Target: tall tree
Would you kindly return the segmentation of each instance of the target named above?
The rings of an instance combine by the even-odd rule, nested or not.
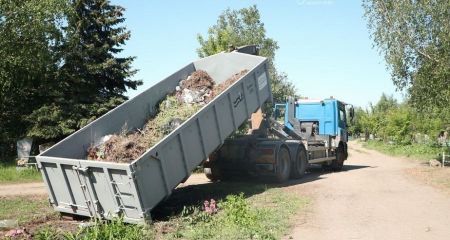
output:
[[[450,112],[450,63],[450,1],[434,1],[430,0],[418,1],[401,0],[397,1],[375,0],[364,0],[363,5],[371,34],[376,46],[384,56],[390,69],[394,84],[401,90],[407,90],[410,96],[410,103],[418,109],[433,113],[437,111],[441,113]],[[450,114],[446,114],[449,118]]]
[[[130,67],[134,57],[117,57],[122,50],[120,47],[130,38],[130,33],[120,24],[124,22],[123,14],[124,8],[112,4],[107,0],[72,0],[71,9],[67,16],[67,26],[65,30],[65,40],[60,49],[62,60],[57,75],[58,81],[52,85],[57,90],[49,102],[33,112],[29,119],[33,126],[28,132],[30,136],[49,139],[58,138],[71,133],[105,113],[125,100],[124,94],[128,88],[135,89],[141,82],[130,78],[137,72]]]
[[[261,21],[259,11],[255,5],[250,7],[237,10],[226,9],[218,18],[216,24],[209,28],[208,35],[204,37],[198,33],[198,41],[200,46],[197,50],[199,57],[205,57],[223,51],[227,51],[231,45],[236,47],[246,45],[250,45],[257,44],[260,48],[260,55],[267,57],[269,60],[269,72],[271,79],[273,96],[275,102],[283,102],[288,95],[295,96],[296,94],[295,87],[287,78],[286,74],[277,71],[274,64],[275,56],[276,51],[279,47],[276,41],[266,36],[266,31],[264,25]]]
[[[57,58],[56,49],[61,43],[64,12],[67,7],[66,1],[54,0],[25,0],[21,1],[3,0],[0,3],[0,126],[0,148],[4,149],[17,139],[25,136],[27,127],[26,117],[35,109],[45,102],[48,91],[48,87],[55,79],[55,73],[57,69]]]

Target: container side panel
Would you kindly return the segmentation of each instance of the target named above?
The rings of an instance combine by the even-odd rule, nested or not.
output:
[[[222,130],[222,134],[221,136],[223,141],[234,131],[233,122],[231,111],[231,107],[227,98],[226,97],[222,97],[216,102],[216,106],[218,117],[218,121],[220,126]]]
[[[43,163],[42,165],[46,172],[47,172],[49,179],[50,184],[51,183],[52,187],[56,194],[57,203],[55,204],[59,205],[63,205],[65,207],[69,207],[69,204],[73,202],[72,201],[70,194],[71,189],[69,189],[64,181],[64,178],[60,168],[58,168],[58,165],[53,163]]]
[[[166,196],[167,192],[160,165],[159,160],[150,157],[151,153],[149,153],[140,160],[136,165],[136,176],[139,194],[140,195],[144,210],[145,211],[152,208],[160,201]]]
[[[105,173],[103,168],[90,168],[89,170],[90,176],[90,180],[92,184],[93,190],[95,192],[99,202],[99,210],[106,216],[112,216],[116,213],[119,208],[118,205],[117,200],[114,193],[112,193],[110,188],[107,186],[111,184],[108,177]]]
[[[217,82],[215,83],[220,83],[226,80],[234,74],[246,69],[251,70],[259,64],[265,61],[266,58],[262,57],[256,56],[240,53],[221,53],[215,55],[198,60],[194,62],[195,68],[207,71],[210,76]]]
[[[165,173],[167,174],[166,178],[170,187],[171,188],[175,188],[184,177],[185,179],[187,170],[185,168],[183,161],[183,157],[181,149],[180,143],[177,138],[173,138],[165,144],[161,148],[158,152],[161,157],[161,161],[164,161],[166,169]],[[189,149],[186,150],[189,151]]]
[[[62,208],[66,209],[66,212],[77,214],[85,214],[90,215],[86,202],[86,199],[83,195],[80,184],[77,177],[72,169],[76,164],[72,165],[51,163],[46,162],[42,162],[41,165],[43,169],[46,173],[48,177],[48,181],[55,194],[56,201],[53,205],[58,208]]]
[[[240,84],[233,86],[230,92],[231,101],[233,105],[232,107],[235,118],[235,120],[237,124],[236,128],[238,128],[246,119],[247,121],[247,112],[244,100],[243,86]]]
[[[122,210],[126,217],[131,218],[137,218],[135,219],[141,218],[141,210],[140,203],[138,197],[134,193],[135,191],[133,190],[135,187],[133,179],[129,176],[126,170],[109,169],[110,179],[112,179],[111,183],[115,192],[114,199],[119,201],[119,204]],[[112,200],[112,196],[109,198]]]
[[[84,211],[88,212],[88,208],[86,202],[86,198],[83,193],[77,173],[73,169],[73,165],[63,164],[61,164],[61,168],[62,168],[64,173],[67,178],[65,179],[68,184],[67,189],[72,196],[72,200],[70,197],[70,201],[63,201],[66,203],[74,204],[73,211],[75,214],[79,211]],[[63,204],[60,200],[61,205],[68,207],[67,204]]]
[[[270,82],[269,81],[267,68],[267,64],[265,63],[264,65],[259,68],[255,70],[256,81],[258,93],[259,94],[260,104],[263,104],[263,102],[268,101],[272,101],[271,96]]]
[[[58,167],[56,163],[53,163],[43,162],[41,163],[42,171],[47,179],[48,185],[48,189],[54,192],[55,202],[56,206],[62,197],[64,200],[64,197],[60,195],[67,191],[65,190],[62,192],[61,188],[66,188],[63,186],[61,186],[61,179],[56,182],[53,181],[58,179]]]
[[[243,78],[244,84],[244,88],[246,99],[246,103],[249,110],[249,111],[254,112],[255,109],[259,108],[258,103],[257,91],[256,86],[255,79],[253,74],[246,76],[244,80]]]
[[[192,124],[182,130],[182,139],[184,148],[185,146],[184,152],[185,150],[188,166],[191,169],[195,168],[198,164],[198,161],[200,161],[204,160],[204,158],[199,131],[197,124]]]
[[[206,141],[204,142],[205,148],[206,153],[208,154],[212,152],[220,145],[219,128],[216,121],[213,108],[211,107],[207,109],[206,110],[203,115],[199,116],[200,123],[201,129],[203,136]],[[197,159],[196,163],[199,164],[203,159],[201,159],[203,158]]]

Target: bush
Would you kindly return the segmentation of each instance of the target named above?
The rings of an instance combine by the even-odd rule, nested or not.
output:
[[[111,221],[97,221],[91,226],[83,228],[79,231],[75,233],[67,232],[61,232],[51,228],[44,228],[40,230],[35,234],[34,239],[56,239],[79,240],[89,240],[91,239],[102,240],[118,239],[129,240],[154,239],[153,232],[145,226],[141,225],[128,224],[124,223],[122,218],[118,218]]]
[[[404,156],[414,158],[418,160],[428,161],[429,160],[437,157],[444,149],[434,144],[412,144],[406,145],[392,144],[388,144],[381,141],[369,141],[363,145],[368,148],[377,150],[390,155],[399,156]]]

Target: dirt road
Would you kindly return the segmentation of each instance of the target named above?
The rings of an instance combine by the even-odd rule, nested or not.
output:
[[[291,234],[287,235],[286,239],[318,240],[323,239],[450,239],[450,195],[415,180],[405,173],[406,169],[417,166],[413,162],[383,155],[375,151],[363,149],[355,143],[350,143],[350,155],[343,172],[323,174],[319,170],[313,171],[303,180],[303,184],[287,187],[297,191],[310,194],[313,200],[311,208],[306,215],[299,218]]]
[[[383,155],[375,151],[364,149],[354,143],[350,143],[350,156],[342,172],[334,173],[323,172],[320,168],[315,168],[301,180],[291,181],[284,188],[288,191],[310,196],[312,200],[310,208],[295,221],[295,226],[292,232],[284,238],[288,239],[316,240],[325,239],[421,239],[450,239],[450,194],[436,189],[414,179],[406,173],[408,169],[417,167],[417,163]],[[43,183],[24,183],[26,184],[0,185],[0,196],[46,194]],[[193,174],[186,183],[180,184],[180,187],[208,182],[203,174]]]
[[[35,182],[31,183],[27,183],[7,184],[0,184],[0,197],[16,196],[35,195],[42,195],[46,194],[46,192],[45,187],[43,182]]]

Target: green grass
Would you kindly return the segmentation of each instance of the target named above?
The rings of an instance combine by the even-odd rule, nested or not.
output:
[[[18,170],[17,170],[15,165],[9,164],[4,164],[0,163],[0,183],[14,183],[33,182],[42,181],[42,178],[40,172],[34,168],[25,168]]]
[[[97,222],[92,226],[76,232],[65,232],[50,228],[43,228],[35,234],[35,239],[169,239],[278,239],[288,232],[291,225],[293,216],[310,203],[307,198],[280,188],[270,188],[262,184],[240,183],[215,183],[189,187],[174,194],[165,208],[174,210],[174,206],[180,207],[181,211],[165,212],[166,219],[157,219],[151,224],[147,226],[127,224],[120,219],[106,222]],[[210,200],[212,195],[217,202],[217,213],[207,213],[203,207],[203,200]],[[199,197],[200,201],[194,200],[195,204],[188,199]]]
[[[147,226],[141,225],[135,225],[123,223],[123,219],[119,218],[112,221],[102,221],[94,222],[90,227],[81,228],[75,232],[69,232],[61,230],[62,229],[57,230],[48,226],[40,229],[39,231],[34,234],[34,239],[40,240],[53,239],[80,240],[88,240],[92,239],[101,240],[124,239],[129,240],[154,239],[153,230]]]
[[[379,151],[389,155],[396,156],[403,156],[417,160],[422,161],[427,161],[431,159],[436,159],[441,152],[442,154],[442,148],[438,147],[434,147],[429,145],[415,144],[408,145],[404,145],[388,144],[381,141],[369,141],[364,143],[363,142],[363,147]]]
[[[4,219],[17,220],[20,225],[26,224],[30,222],[34,221],[38,219],[46,219],[53,216],[58,216],[49,205],[47,197],[41,196],[34,196],[32,197],[0,197],[0,219]]]
[[[300,198],[279,189],[271,189],[263,193],[245,199],[244,194],[236,195],[228,195],[224,201],[218,203],[220,211],[215,215],[211,215],[204,212],[199,209],[194,209],[192,213],[181,217],[175,221],[175,231],[166,235],[165,238],[170,239],[279,239],[289,230],[291,217],[309,202],[308,200]]]

